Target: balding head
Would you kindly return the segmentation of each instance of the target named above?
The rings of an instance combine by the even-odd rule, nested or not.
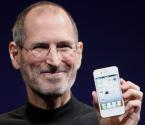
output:
[[[25,28],[29,27],[29,25],[31,25],[32,22],[33,24],[33,19],[34,21],[37,16],[37,19],[47,15],[47,16],[52,17],[52,16],[58,18],[59,18],[59,20],[63,21],[64,17],[63,19],[64,16],[66,21],[67,20],[68,24],[69,22],[71,26],[72,27],[75,40],[76,41],[78,41],[78,33],[76,25],[70,14],[61,6],[57,4],[51,2],[45,1],[41,1],[43,2],[39,2],[32,5],[28,7],[24,10],[20,14],[17,19],[15,24],[13,28],[13,39],[19,47],[22,47],[23,45],[23,43],[25,39]],[[46,20],[48,21],[52,21],[51,17],[50,20]],[[28,23],[28,26],[27,24],[27,22],[30,22],[31,22],[31,23]],[[63,16],[60,16],[61,15]]]

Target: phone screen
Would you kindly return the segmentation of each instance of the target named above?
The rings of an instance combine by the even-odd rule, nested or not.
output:
[[[114,75],[103,76],[95,78],[95,82],[97,89],[99,98],[100,106],[101,110],[105,110],[119,107],[123,106],[122,93],[121,95],[120,85],[119,87],[120,82],[118,74],[112,74]]]

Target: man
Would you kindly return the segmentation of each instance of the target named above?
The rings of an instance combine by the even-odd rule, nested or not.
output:
[[[80,102],[73,96],[71,92],[71,88],[74,83],[76,77],[77,71],[81,65],[81,61],[83,48],[83,43],[78,41],[78,34],[76,26],[72,18],[69,13],[65,10],[61,6],[54,3],[43,1],[34,4],[25,9],[18,17],[13,29],[13,41],[9,45],[9,50],[12,63],[15,69],[20,70],[25,83],[28,98],[28,102],[24,106],[20,108],[5,114],[1,115],[0,120],[0,125],[17,125],[15,124],[24,125],[30,125],[34,124],[45,125],[81,125],[79,124],[88,125],[137,125],[140,118],[141,102],[143,95],[138,86],[131,82],[121,79],[121,86],[126,105],[126,113],[120,116],[113,117],[105,119],[100,117],[98,109],[97,96],[95,90],[92,94],[95,109]]]

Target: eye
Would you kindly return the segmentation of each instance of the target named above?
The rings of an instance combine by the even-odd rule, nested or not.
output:
[[[57,47],[63,49],[72,49],[73,47],[71,43],[65,42],[60,43]]]
[[[41,51],[45,50],[49,48],[49,45],[43,44],[38,44],[36,45],[31,49],[37,51]]]
[[[71,45],[66,44],[62,44],[64,45],[59,46],[59,48],[72,48]]]
[[[35,49],[39,48],[46,49],[50,47],[47,45],[41,44],[43,45],[36,45],[32,48]]]

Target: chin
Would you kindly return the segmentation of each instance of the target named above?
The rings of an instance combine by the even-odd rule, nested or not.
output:
[[[38,95],[42,97],[58,96],[61,96],[71,89],[72,85],[73,84],[67,85],[69,84],[58,86],[54,84],[55,85],[51,85],[51,87],[49,86],[45,86],[41,87],[43,86],[37,86],[36,88],[36,86],[32,88],[33,92],[34,92]]]
[[[47,89],[43,90],[39,90],[41,89],[37,90],[36,89],[34,90],[33,88],[33,92],[36,92],[34,93],[40,96],[40,97],[46,100],[52,97],[56,97],[64,95],[64,94],[71,89],[67,88],[67,89],[62,88],[58,88],[52,91],[53,90],[45,90]]]

